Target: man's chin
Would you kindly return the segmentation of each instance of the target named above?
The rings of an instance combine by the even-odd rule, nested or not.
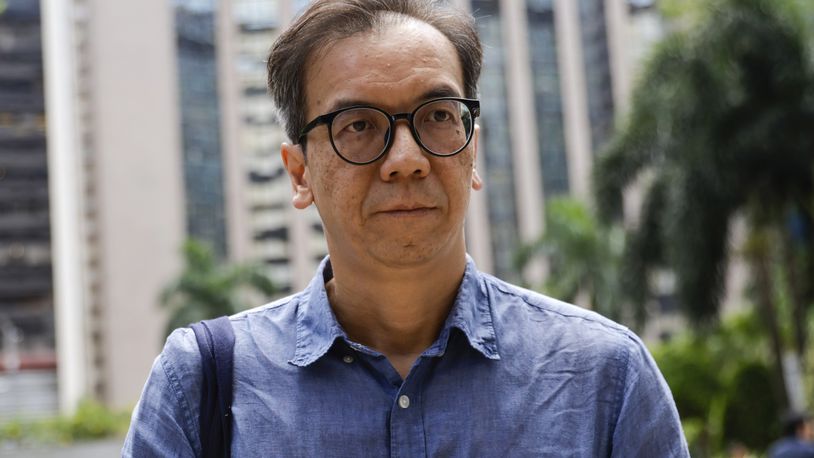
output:
[[[425,266],[438,262],[448,261],[450,254],[457,251],[452,249],[452,247],[444,245],[437,239],[422,242],[410,241],[396,241],[368,246],[367,250],[370,256],[375,259],[381,264],[388,267],[405,269]],[[460,250],[463,256],[466,250]]]

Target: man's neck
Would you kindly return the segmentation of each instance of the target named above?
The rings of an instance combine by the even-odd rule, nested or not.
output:
[[[331,305],[337,319],[351,339],[377,350],[386,356],[404,379],[415,360],[437,337],[455,300],[466,267],[465,250],[457,256],[450,256],[414,267],[393,269],[366,269],[362,272],[352,269],[345,269],[341,262],[337,263],[331,258],[334,277],[326,286]]]

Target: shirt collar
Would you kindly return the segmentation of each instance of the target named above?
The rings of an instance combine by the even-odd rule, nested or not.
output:
[[[487,358],[495,360],[500,359],[495,332],[492,320],[491,306],[484,281],[471,258],[467,256],[465,272],[453,307],[437,340],[424,354],[428,356],[439,356],[444,353],[452,327],[464,332],[470,346]],[[308,366],[325,354],[339,337],[347,339],[347,335],[339,324],[330,306],[325,285],[333,276],[329,258],[327,255],[320,264],[316,274],[306,289],[297,309],[296,340],[296,348],[293,356],[289,362],[298,366]]]

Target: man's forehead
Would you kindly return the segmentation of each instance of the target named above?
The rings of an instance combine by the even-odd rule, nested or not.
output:
[[[333,41],[318,53],[313,54],[306,65],[305,82],[306,100],[309,108],[318,108],[321,113],[353,105],[378,105],[382,103],[376,95],[378,91],[394,97],[382,97],[387,100],[403,94],[393,94],[392,90],[409,91],[411,102],[437,97],[463,95],[463,72],[455,47],[439,30],[424,22],[409,18],[372,30]]]
[[[376,20],[372,21],[370,28],[364,30],[348,33],[342,32],[339,28],[330,34],[333,38],[328,40],[318,47],[311,49],[310,54],[310,59],[323,57],[335,45],[339,42],[348,39],[363,37],[368,37],[374,40],[380,40],[385,39],[386,35],[398,29],[400,35],[410,35],[414,37],[429,35],[444,39],[446,39],[445,35],[432,25],[426,22],[414,17],[394,12],[386,11],[377,12]]]

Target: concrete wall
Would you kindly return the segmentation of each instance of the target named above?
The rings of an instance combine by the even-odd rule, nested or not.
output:
[[[98,213],[99,251],[102,315],[100,348],[105,399],[111,406],[129,406],[137,400],[154,358],[161,349],[165,315],[159,308],[158,297],[161,290],[178,272],[180,265],[179,251],[185,232],[174,31],[171,2],[164,0],[144,0],[129,2],[90,0],[89,30],[93,85],[92,99],[94,176]]]

